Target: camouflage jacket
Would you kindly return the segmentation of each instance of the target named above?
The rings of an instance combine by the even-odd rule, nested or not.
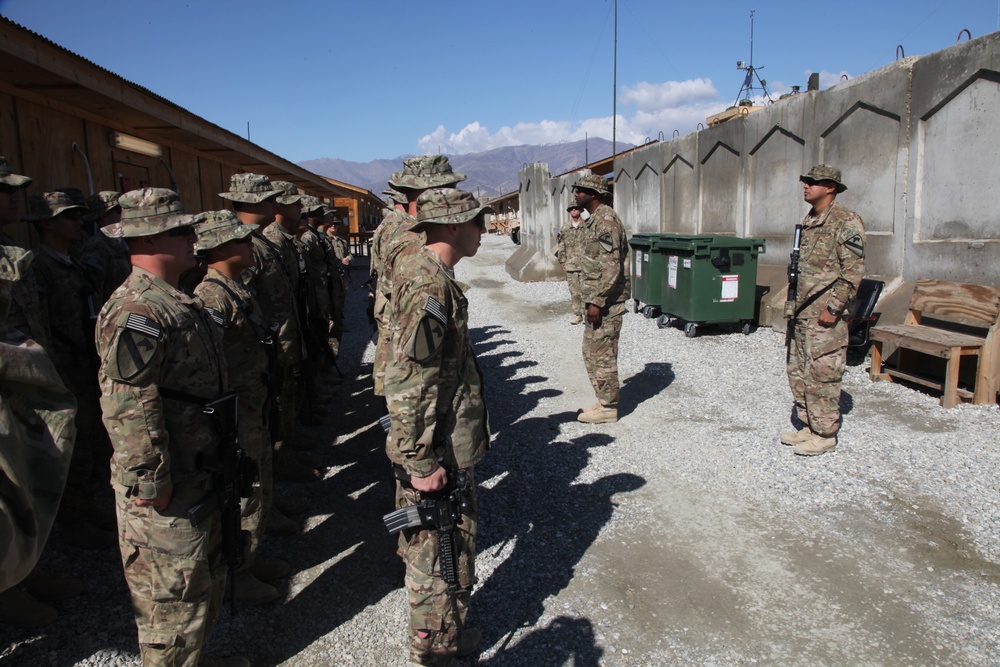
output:
[[[398,280],[393,294],[391,360],[386,369],[384,386],[391,422],[386,448],[389,460],[404,467],[411,476],[427,477],[439,467],[439,460],[451,467],[468,468],[481,460],[490,445],[482,377],[475,358],[468,329],[468,304],[462,288],[434,252],[425,247],[401,261],[397,268]]]
[[[266,398],[271,328],[255,299],[243,285],[209,267],[205,277],[195,290],[195,295],[201,299],[210,318],[220,327],[228,373],[228,390],[239,393],[241,403],[246,399],[258,407],[262,406]]]
[[[864,272],[865,230],[862,218],[835,201],[817,217],[812,211],[804,218],[800,247],[799,272],[796,308],[800,308],[811,299],[815,299],[798,317],[807,319],[818,316],[819,311],[829,306],[846,318],[846,309],[853,301]]]
[[[382,327],[389,324],[387,319],[390,315],[390,303],[394,289],[395,268],[402,258],[415,254],[424,246],[426,234],[407,231],[406,228],[417,221],[412,217],[397,211],[395,216],[384,218],[382,225],[388,225],[380,244],[381,260],[381,270],[378,274],[378,280],[375,304],[375,317]]]
[[[582,299],[585,304],[593,304],[604,309],[623,303],[630,297],[631,291],[629,255],[629,248],[626,233],[619,217],[609,205],[601,204],[581,227],[583,252],[580,258],[580,267],[582,282]]]
[[[209,489],[211,474],[206,464],[219,458],[218,441],[208,416],[203,412],[203,402],[222,395],[227,389],[225,360],[217,327],[208,319],[201,300],[177,289],[137,266],[100,312],[97,328],[103,419],[114,448],[111,466],[112,483],[130,489],[131,498],[153,499],[171,483],[176,493],[179,487]]]
[[[35,250],[36,259],[34,265],[40,307],[47,315],[50,327],[50,357],[66,383],[70,383],[70,377],[81,373],[91,376],[97,371],[96,350],[94,344],[94,329],[97,314],[100,308],[99,298],[81,264],[75,260],[60,255],[43,244],[39,244]],[[74,392],[81,391],[83,387],[69,386]]]
[[[37,284],[33,262],[22,271],[19,279],[10,282],[11,298],[6,324],[8,329],[16,329],[48,350],[50,346],[49,334],[50,330],[47,313],[42,311],[38,295]],[[0,246],[24,250],[18,241],[0,231]]]
[[[276,323],[278,327],[276,340],[279,363],[284,367],[296,366],[302,362],[302,342],[298,319],[295,295],[292,285],[283,269],[281,255],[276,245],[255,231],[251,236],[255,261],[255,266],[243,273],[244,284],[250,289],[267,319]]]
[[[576,272],[581,270],[581,259],[584,252],[585,226],[587,221],[581,220],[578,226],[574,228],[572,219],[564,222],[557,236],[557,245],[554,253],[566,272]]]
[[[97,292],[101,305],[108,300],[116,288],[121,285],[131,272],[131,262],[128,250],[121,239],[110,238],[98,231],[81,244],[76,255]]]
[[[303,251],[309,293],[312,300],[311,309],[314,317],[324,321],[329,319],[330,310],[328,280],[329,267],[327,249],[318,232],[311,228],[307,228],[298,239]]]
[[[293,293],[299,288],[300,270],[298,259],[298,252],[296,248],[294,235],[288,234],[278,223],[273,223],[264,228],[262,234],[275,245],[281,259],[281,265],[292,286]]]
[[[378,276],[382,275],[384,256],[383,246],[388,237],[392,235],[396,228],[408,220],[411,224],[416,221],[411,217],[395,208],[383,209],[383,219],[373,233],[370,252],[371,258],[371,270],[373,275]]]

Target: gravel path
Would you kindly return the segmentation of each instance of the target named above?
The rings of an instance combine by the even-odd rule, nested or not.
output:
[[[580,358],[581,328],[570,326],[566,283],[514,284],[503,267],[514,247],[503,237],[486,237],[480,254],[458,266],[458,277],[471,285],[470,304],[477,351],[486,376],[494,447],[477,471],[482,511],[478,566],[480,580],[469,617],[485,634],[479,665],[536,667],[542,665],[1000,665],[1000,510],[997,505],[998,413],[996,406],[942,409],[933,397],[898,385],[869,382],[865,363],[850,367],[843,386],[844,427],[837,452],[814,458],[796,457],[776,439],[791,417],[781,336],[767,328],[750,335],[705,327],[694,340],[631,313],[624,322],[619,365],[624,384],[619,424],[588,426],[575,422],[575,410],[595,401]],[[245,653],[258,665],[406,665],[401,565],[379,519],[392,504],[370,375],[370,361],[359,289],[354,292],[344,354],[347,381],[324,395],[327,425],[307,431],[322,446],[312,452],[330,468],[323,482],[284,488],[313,502],[300,535],[266,543],[266,555],[284,558],[296,569],[282,605],[242,609],[235,619],[224,611],[209,647],[214,653]],[[41,633],[0,627],[2,665],[137,665],[135,632],[117,554],[76,551],[53,542],[42,567],[87,578],[88,592],[62,609],[61,619]]]

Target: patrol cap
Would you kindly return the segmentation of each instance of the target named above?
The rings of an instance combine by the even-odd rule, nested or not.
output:
[[[800,181],[804,183],[810,184],[822,181],[832,181],[836,186],[836,192],[840,193],[847,190],[847,186],[841,182],[842,177],[841,170],[826,164],[817,164],[806,174],[800,176]]]
[[[471,192],[464,191],[452,188],[435,188],[422,193],[417,201],[418,213],[417,222],[409,227],[409,231],[416,231],[425,224],[462,224],[473,220],[482,213],[494,213],[494,209],[488,205],[481,205]]]
[[[307,215],[307,217],[322,217],[315,215],[311,215],[322,210],[324,204],[316,197],[308,195],[303,195],[301,200],[303,207],[303,213]]]
[[[22,188],[27,186],[32,182],[31,178],[18,174],[14,173],[5,157],[0,156],[0,182],[13,187]]]
[[[394,202],[404,205],[408,204],[408,198],[402,193],[396,190],[391,187],[389,187],[384,190],[380,193],[387,196]]]
[[[571,203],[566,209],[566,211],[569,211],[573,209],[584,210],[584,207],[580,205],[575,203]]]
[[[204,220],[196,226],[196,230],[198,238],[195,247],[195,251],[205,251],[219,246],[230,241],[246,238],[259,226],[255,224],[242,224],[238,217],[232,211],[228,210],[211,211],[204,213]]]
[[[121,196],[118,201],[122,209],[122,218],[120,222],[101,228],[101,232],[112,238],[124,237],[129,238],[155,235],[178,227],[193,226],[205,219],[204,214],[187,214],[178,194],[172,190],[161,188],[145,188],[143,189],[130,191]]]
[[[578,179],[572,188],[590,190],[600,195],[606,196],[611,194],[609,188],[607,179],[602,176],[594,174],[586,174]]]
[[[393,173],[388,182],[394,188],[406,188],[420,190],[431,188],[438,188],[456,184],[466,179],[466,175],[453,172],[447,156],[441,155],[410,157],[404,161],[403,171]]]
[[[283,193],[275,188],[268,176],[254,173],[239,173],[231,176],[230,191],[218,195],[227,200],[245,203],[259,203]]]
[[[297,188],[293,183],[286,181],[275,181],[270,184],[275,189],[281,192],[276,198],[277,203],[288,205],[294,204],[300,201],[303,195],[299,195]]]
[[[117,202],[122,193],[115,191],[101,191],[87,198],[86,203],[89,212],[84,217],[85,220],[90,221],[96,220],[106,213],[121,205]]]
[[[25,221],[36,222],[51,219],[67,211],[78,210],[82,213],[86,213],[86,206],[74,203],[69,195],[62,191],[53,191],[30,197],[28,202],[29,214],[21,219]]]

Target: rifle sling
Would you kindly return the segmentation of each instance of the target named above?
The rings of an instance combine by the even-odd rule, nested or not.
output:
[[[837,280],[836,279],[821,290],[810,297],[798,308],[796,310],[794,314],[793,320],[798,319],[799,315],[807,308],[817,301],[820,297],[831,289],[836,284]]]

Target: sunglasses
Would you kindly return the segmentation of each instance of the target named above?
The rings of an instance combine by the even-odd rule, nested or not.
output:
[[[193,226],[181,226],[167,230],[167,235],[171,237],[196,237],[197,235]]]

